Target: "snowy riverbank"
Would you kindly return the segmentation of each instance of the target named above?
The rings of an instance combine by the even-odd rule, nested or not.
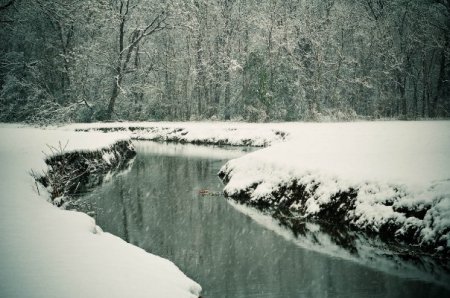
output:
[[[51,154],[46,145],[58,147],[60,141],[63,145],[68,141],[66,151],[83,150],[95,150],[109,146],[120,140],[129,139],[129,135],[117,133],[107,134],[92,132],[86,133],[57,129],[39,129],[9,125],[1,125],[0,130],[1,143],[0,148],[0,238],[0,297],[198,297],[200,293],[200,286],[188,278],[170,261],[148,253],[141,249],[127,243],[115,236],[101,231],[92,218],[82,213],[62,210],[47,202],[48,194],[41,187],[39,196],[29,171],[33,169],[37,171],[46,169],[44,152]]]
[[[222,122],[116,122],[114,123],[101,123],[75,124],[63,127],[64,129],[82,131],[94,131],[111,132],[118,131],[129,134],[131,138],[139,140],[148,140],[187,143],[217,145],[246,146],[264,147],[276,142],[283,141],[287,136],[285,130],[286,126],[279,124],[261,124]]]
[[[66,150],[99,150],[120,140],[143,139],[197,143],[238,145],[271,146],[230,161],[220,170],[226,182],[225,193],[229,196],[247,203],[286,210],[294,214],[348,225],[355,228],[427,247],[448,254],[450,243],[450,121],[445,121],[416,122],[295,123],[263,124],[228,123],[102,123],[70,125],[58,128],[42,129],[4,125],[0,127],[1,144],[0,149],[0,187],[2,191],[0,203],[0,295],[10,297],[121,297],[125,296],[184,297],[198,297],[201,287],[188,278],[169,261],[150,254],[107,233],[103,233],[90,217],[81,213],[58,209],[47,202],[46,192],[42,190],[39,196],[29,170],[42,170],[46,168],[44,161],[47,145],[57,146],[69,140]]]
[[[287,130],[291,137],[290,141],[254,152],[229,162],[221,170],[221,175],[227,184],[224,190],[226,195],[240,201],[255,205],[291,212],[293,216],[312,218],[334,224],[347,224],[353,228],[375,234],[386,240],[396,240],[410,244],[418,245],[431,252],[450,253],[450,122],[435,122],[383,122],[331,124],[298,124]]]
[[[66,129],[92,131],[121,131],[129,134],[131,138],[209,144],[271,146],[228,162],[221,170],[221,175],[227,184],[224,191],[227,196],[248,204],[268,207],[291,212],[295,216],[312,218],[331,223],[342,224],[377,235],[386,240],[396,240],[409,244],[417,245],[430,252],[449,253],[450,245],[450,121],[419,121],[415,122],[381,121],[376,122],[328,123],[278,123],[260,124],[212,122],[208,123],[99,123],[67,126]]]

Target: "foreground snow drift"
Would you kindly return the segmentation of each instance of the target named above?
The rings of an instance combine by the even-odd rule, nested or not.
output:
[[[291,212],[297,216],[313,218],[337,224],[345,223],[356,228],[377,234],[386,239],[394,239],[443,253],[448,254],[450,245],[450,122],[376,122],[372,123],[320,124],[293,125],[285,128],[291,137],[290,141],[267,148],[228,162],[221,170],[220,174],[227,184],[224,191],[227,196],[255,205],[270,207]]]
[[[97,150],[130,137],[124,134],[78,133],[60,130],[47,130],[1,126],[0,131],[1,144],[0,149],[0,238],[0,297],[199,297],[201,287],[188,278],[170,261],[148,253],[108,233],[102,232],[93,219],[82,213],[58,209],[47,202],[46,192],[41,189],[39,198],[35,183],[29,174],[29,169],[40,170],[47,168],[44,162],[46,145],[59,147],[59,142],[64,145],[68,141],[66,150]]]

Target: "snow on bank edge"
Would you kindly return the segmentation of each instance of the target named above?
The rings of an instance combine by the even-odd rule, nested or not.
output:
[[[186,143],[218,145],[245,146],[264,147],[283,140],[288,136],[284,130],[280,130],[278,124],[265,124],[261,125],[248,123],[218,122],[117,122],[115,123],[103,123],[75,124],[63,127],[64,129],[82,131],[100,131],[104,132],[119,131],[129,134],[132,139],[162,141]]]
[[[389,238],[396,239],[441,251],[449,251],[450,243],[450,146],[450,121],[382,121],[376,122],[332,123],[269,123],[265,124],[220,122],[179,123],[173,122],[140,122],[77,124],[65,128],[88,131],[121,131],[129,134],[131,138],[192,143],[261,146],[272,146],[229,162],[221,171],[228,183],[224,190],[231,197],[238,197],[253,204],[282,206],[307,217],[317,217],[328,221],[345,222],[357,228]],[[292,193],[302,192],[302,199],[295,198],[295,194],[285,193],[286,189]]]
[[[309,217],[340,224],[346,223],[361,230],[377,234],[386,239],[395,239],[448,255],[450,248],[450,121],[437,121],[435,122],[390,122],[298,125],[290,131],[291,140],[254,152],[242,157],[228,162],[219,172],[227,184],[224,190],[225,194],[237,200],[253,205],[268,206],[291,211],[301,217]]]
[[[86,133],[28,128],[20,128],[10,125],[1,125],[0,130],[0,138],[2,142],[0,146],[0,189],[2,190],[0,204],[0,296],[5,297],[168,297],[196,297],[200,295],[201,287],[187,277],[170,261],[148,253],[108,233],[102,232],[93,219],[82,213],[58,209],[47,202],[42,196],[47,195],[41,191],[41,197],[37,194],[34,182],[29,174],[30,169],[45,170],[44,153],[47,144],[58,147],[60,141],[63,147],[69,139],[66,150],[94,150],[108,146],[119,140],[129,139],[128,135],[119,133],[107,134],[92,132]]]

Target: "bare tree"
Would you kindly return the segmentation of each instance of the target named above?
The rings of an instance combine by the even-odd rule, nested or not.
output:
[[[130,60],[134,51],[136,51],[141,43],[148,37],[166,28],[166,24],[165,22],[167,15],[165,11],[160,12],[147,24],[143,27],[137,27],[132,30],[127,39],[127,26],[130,16],[130,4],[131,0],[121,0],[118,4],[119,21],[118,28],[118,50],[116,64],[113,71],[115,72],[112,92],[108,102],[105,119],[111,119],[114,109],[117,97],[123,89],[121,85],[125,75],[136,70],[130,67]]]

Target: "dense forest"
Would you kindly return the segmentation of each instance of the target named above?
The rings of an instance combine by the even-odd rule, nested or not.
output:
[[[235,120],[252,121],[337,120],[393,118],[398,119],[450,117],[450,0],[132,0],[0,0],[0,120],[40,122],[114,120]]]

